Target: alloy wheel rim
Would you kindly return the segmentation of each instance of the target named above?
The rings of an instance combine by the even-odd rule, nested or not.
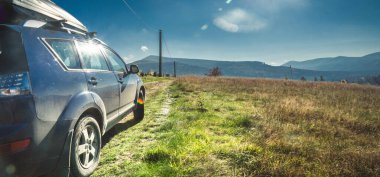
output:
[[[81,132],[80,138],[78,140],[78,145],[76,149],[76,154],[77,160],[83,168],[87,169],[93,166],[94,163],[96,162],[99,150],[99,144],[97,134],[95,131],[95,128],[91,125],[86,125],[86,126]]]

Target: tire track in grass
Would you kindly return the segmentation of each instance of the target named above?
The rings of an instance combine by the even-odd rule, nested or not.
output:
[[[155,131],[165,122],[169,114],[172,101],[170,95],[168,87],[171,85],[172,81],[164,81],[160,82],[148,83],[145,86],[147,91],[146,95],[145,112],[145,118],[140,122],[133,121],[133,115],[130,115],[125,118],[109,132],[108,131],[104,137],[106,143],[101,152],[101,160],[99,166],[93,176],[130,176],[127,174],[132,174],[134,169],[139,168],[138,164],[141,164],[144,150],[150,147],[152,143],[156,142],[157,134]]]
[[[163,100],[162,98],[160,102],[157,102],[157,104],[162,104],[161,109],[158,110],[160,111],[155,111],[153,115],[154,115],[152,120],[146,124],[146,127],[144,127],[144,131],[149,132],[152,136],[148,138],[145,138],[141,141],[143,141],[145,145],[150,145],[156,141],[157,134],[155,133],[157,132],[156,130],[163,124],[164,124],[167,119],[170,112],[171,105],[172,103],[172,99],[170,96],[169,90],[168,87],[170,84],[164,86],[165,88],[163,92]],[[159,87],[154,87],[159,89],[161,88]],[[163,85],[159,84],[157,84],[161,86]]]
[[[155,122],[157,126],[159,126],[166,121],[169,114],[170,113],[171,105],[173,101],[171,97],[168,89],[166,89],[165,92],[165,98],[166,96],[164,103],[163,101],[162,107],[160,111],[161,112],[156,113],[155,116],[156,117]]]

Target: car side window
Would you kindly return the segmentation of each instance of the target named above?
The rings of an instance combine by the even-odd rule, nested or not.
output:
[[[82,62],[83,68],[84,69],[104,70],[109,70],[107,63],[103,55],[100,50],[99,46],[98,46],[95,44],[88,43],[84,42],[77,42],[78,46],[78,50],[80,54]]]
[[[115,54],[115,53],[107,48],[103,47],[104,49],[104,51],[111,65],[113,71],[120,72],[127,72],[125,64],[119,56]]]
[[[67,68],[72,69],[81,69],[80,63],[78,57],[77,52],[75,48],[74,42],[72,41],[67,40],[49,39],[50,40],[46,40],[46,41],[58,56],[59,58]]]

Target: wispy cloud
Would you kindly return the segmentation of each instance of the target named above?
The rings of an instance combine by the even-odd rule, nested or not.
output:
[[[249,13],[246,11],[242,9],[238,8],[236,8],[221,15],[215,18],[213,22],[215,26],[216,26],[221,29],[228,32],[247,32],[258,31],[264,29],[267,25],[265,20],[259,18],[253,13]]]
[[[142,52],[147,53],[145,52],[149,51],[149,48],[146,46],[141,46],[141,48],[140,48]]]
[[[130,54],[130,55],[123,57],[124,61],[127,63],[131,63],[137,60],[137,59],[134,55]]]
[[[214,21],[214,25],[215,25],[221,29],[228,32],[237,32],[239,31],[239,27],[238,25],[228,21],[226,19],[222,18],[216,18]]]
[[[150,32],[145,28],[144,27],[141,31],[141,32],[146,34],[146,33]]]
[[[233,0],[226,0],[226,4],[230,4],[232,1]]]
[[[201,28],[202,32],[203,31],[207,30],[209,26],[207,25],[209,24],[204,24]]]

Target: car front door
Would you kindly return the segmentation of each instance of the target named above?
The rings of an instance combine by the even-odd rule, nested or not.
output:
[[[133,102],[134,102],[136,95],[137,83],[136,76],[133,74],[129,74],[126,65],[119,55],[118,55],[113,51],[107,47],[103,46],[103,50],[111,66],[111,68],[114,72],[119,82],[120,86],[120,112],[122,113],[131,108]]]
[[[78,49],[84,71],[85,71],[88,84],[89,91],[93,92],[100,96],[105,105],[108,120],[118,116],[119,100],[119,91],[120,87],[118,81],[115,76],[113,71],[111,71],[104,56],[101,52],[99,45],[90,43],[82,42],[77,42]]]

